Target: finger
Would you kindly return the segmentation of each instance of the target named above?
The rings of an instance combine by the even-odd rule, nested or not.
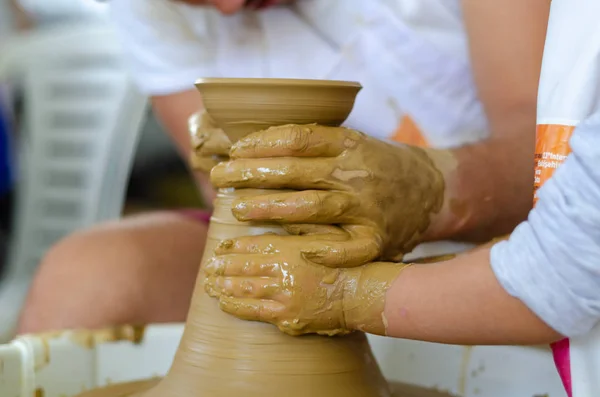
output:
[[[189,165],[191,169],[201,171],[209,174],[213,167],[220,163],[223,159],[216,156],[200,156],[194,153],[192,153],[189,158]]]
[[[207,275],[204,280],[204,289],[205,291],[210,297],[217,298],[221,295],[217,288],[216,287],[215,282],[216,284],[216,276],[211,275]]]
[[[288,189],[303,190],[311,189],[330,190],[343,190],[345,185],[333,176],[335,166],[334,159],[266,158],[260,159],[242,159],[219,164],[211,172],[211,181],[216,187],[223,188],[231,187],[238,188]]]
[[[306,259],[318,264],[330,267],[356,267],[374,261],[380,256],[382,244],[380,238],[373,234],[364,233],[361,229],[360,233],[356,231],[349,233],[353,236],[345,241],[314,241],[309,243],[301,250],[302,254]]]
[[[352,213],[361,205],[355,196],[342,192],[337,192],[314,190],[306,190],[297,192],[271,194],[238,199],[233,202],[232,213],[239,221],[280,221],[284,223],[301,223],[334,224],[346,223],[351,218],[346,215]]]
[[[210,276],[220,276],[235,277],[239,276],[254,277],[273,277],[277,275],[280,268],[280,264],[278,259],[263,255],[243,255],[235,254],[233,255],[214,256],[207,262],[204,268],[205,273]]]
[[[214,155],[229,156],[229,151],[231,147],[231,143],[229,139],[222,129],[218,127],[207,112],[204,111],[193,114],[188,120],[188,130],[190,134],[192,148],[194,153],[199,156],[209,156]]]
[[[235,158],[253,158],[276,157],[335,157],[341,154],[344,150],[354,147],[362,137],[362,134],[356,131],[339,127],[332,127],[317,125],[298,125],[290,124],[271,128],[251,134],[240,140],[232,147],[231,156]]]
[[[350,236],[347,231],[338,226],[313,224],[292,224],[288,225],[281,225],[290,235],[299,236],[317,236],[331,240],[345,240],[351,237]]]
[[[279,315],[284,311],[285,307],[284,305],[278,302],[268,300],[246,299],[240,299],[224,296],[219,299],[219,305],[221,310],[238,318],[250,321],[258,321],[270,323],[275,322]]]
[[[283,236],[272,234],[266,234],[255,236],[245,236],[221,241],[215,249],[215,254],[218,256],[233,254],[259,254],[264,255],[281,253],[280,248],[294,244],[299,246],[315,240],[316,236]],[[318,240],[339,240],[348,238],[347,234],[345,235],[340,232],[335,233],[319,234]],[[331,228],[323,228],[322,231],[326,232],[333,231]]]
[[[215,253],[217,256],[229,254],[260,254],[264,255],[269,254],[275,254],[280,251],[275,247],[280,240],[281,237],[274,234],[264,234],[266,235],[254,236],[245,236],[221,241],[215,249]]]
[[[210,135],[207,131],[208,130],[216,128],[211,121],[210,117],[207,112],[201,111],[191,115],[188,119],[188,132],[190,136],[190,142],[193,150],[197,150],[203,145]]]
[[[318,243],[314,242],[310,244],[302,250],[302,254],[306,259],[318,264],[330,267],[353,267],[360,266],[373,261],[380,255],[380,245],[376,242],[370,239],[357,239],[359,240],[349,239],[351,240],[335,242],[330,241]]]
[[[238,298],[244,298],[267,299],[276,297],[280,294],[281,286],[277,280],[272,278],[254,277],[233,277],[217,276],[214,284],[214,288],[222,295],[235,297]]]
[[[410,261],[411,263],[418,264],[428,264],[442,262],[450,260],[456,258],[457,254],[443,254],[445,255],[440,255],[436,256],[428,257],[421,258]]]
[[[226,157],[229,156],[231,146],[231,142],[223,130],[219,129],[212,129],[208,131],[207,130],[208,136],[204,143],[197,149],[196,148],[196,153],[203,155],[218,155]]]

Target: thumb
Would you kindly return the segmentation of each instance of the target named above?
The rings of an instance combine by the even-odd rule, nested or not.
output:
[[[209,134],[207,139],[197,152],[198,154],[203,155],[217,155],[225,157],[228,157],[231,146],[231,142],[226,134],[220,129],[216,128],[206,132]]]
[[[226,159],[220,156],[205,156],[199,155],[192,153],[189,157],[189,165],[192,170],[201,171],[210,174],[212,168],[218,164]]]

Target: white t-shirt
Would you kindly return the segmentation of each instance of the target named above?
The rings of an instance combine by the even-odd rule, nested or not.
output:
[[[437,147],[452,147],[479,140],[488,136],[487,122],[473,82],[466,39],[458,0],[298,0],[293,6],[277,7],[260,12],[243,12],[226,18],[212,8],[192,6],[167,0],[121,0],[111,2],[112,14],[129,54],[135,77],[143,91],[151,95],[168,94],[193,88],[193,82],[200,77],[268,77],[355,80],[361,82],[363,87],[347,125],[379,138],[396,138],[406,141],[398,129],[407,128],[407,124],[416,125],[427,144]]]

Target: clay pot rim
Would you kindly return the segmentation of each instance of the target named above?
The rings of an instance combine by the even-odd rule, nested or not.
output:
[[[262,86],[267,85],[292,86],[337,87],[344,87],[363,88],[360,83],[351,81],[335,80],[305,79],[268,78],[201,78],[195,81],[196,86],[216,84],[227,85],[247,85]]]

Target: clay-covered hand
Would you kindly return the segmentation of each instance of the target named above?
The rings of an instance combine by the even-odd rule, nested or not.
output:
[[[218,127],[206,111],[203,110],[192,115],[187,122],[191,140],[192,152],[190,158],[190,165],[192,169],[199,170],[209,173],[213,167],[220,162],[228,160],[231,143],[229,139],[222,129]]]
[[[344,242],[308,244],[303,250],[306,257],[314,262],[330,266],[355,266],[378,259],[396,261],[409,252],[420,242],[433,214],[440,210],[443,202],[444,178],[425,149],[385,142],[351,129],[313,125],[285,125],[251,134],[233,145],[230,153],[231,161],[222,163],[212,170],[211,179],[216,187],[291,189],[298,191],[243,198],[233,203],[233,213],[239,221],[274,221],[284,225],[299,223],[336,224],[346,230],[353,238]]]
[[[300,247],[323,236],[286,236],[264,235],[226,240],[219,245],[214,256],[205,267],[205,288],[208,294],[219,299],[221,309],[241,319],[271,323],[287,334],[298,335],[313,333],[328,335],[344,334],[356,330],[385,335],[386,322],[383,316],[386,292],[405,265],[392,263],[375,263],[353,268],[332,268],[312,263],[303,257]]]

